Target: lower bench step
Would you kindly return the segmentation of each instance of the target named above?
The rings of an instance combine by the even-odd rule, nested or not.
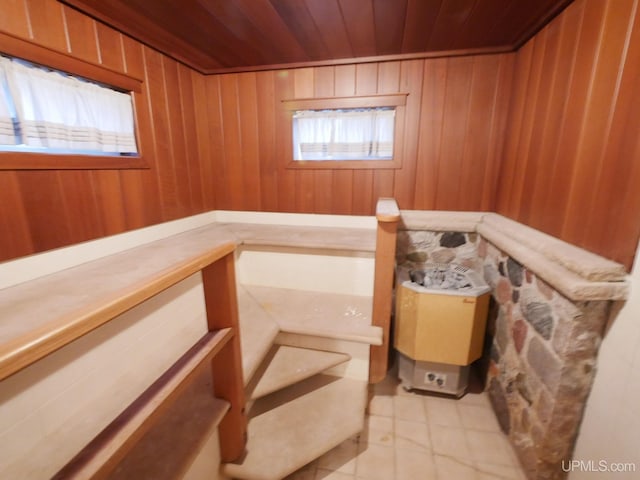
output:
[[[264,360],[266,366],[264,371],[258,371],[255,376],[259,377],[254,386],[250,383],[251,398],[256,399],[299,382],[339,364],[349,361],[352,357],[348,354],[301,348],[283,345],[274,345],[271,352]]]
[[[325,375],[317,375],[309,379],[259,399],[253,405],[249,414],[248,439],[245,457],[239,463],[228,463],[223,466],[223,474],[235,479],[262,480],[280,480],[322,455],[344,441],[363,430],[367,393],[367,382]]]

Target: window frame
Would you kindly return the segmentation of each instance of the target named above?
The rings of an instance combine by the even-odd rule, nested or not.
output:
[[[65,153],[0,152],[0,170],[54,170],[77,169],[89,170],[96,169],[146,169],[150,168],[142,155],[139,130],[134,95],[142,92],[143,80],[108,68],[103,66],[74,57],[66,53],[36,44],[4,32],[0,32],[0,43],[4,54],[58,70],[109,86],[132,95],[136,142],[138,147],[138,155],[96,155]]]
[[[282,100],[283,106],[287,112],[289,139],[290,137],[287,169],[402,169],[402,161],[401,148],[404,126],[404,116],[406,104],[407,93],[390,94],[361,96],[290,99]],[[293,115],[295,111],[304,110],[330,110],[364,108],[374,108],[377,107],[395,107],[394,146],[393,157],[389,159],[372,160],[368,159],[356,160],[293,160]]]

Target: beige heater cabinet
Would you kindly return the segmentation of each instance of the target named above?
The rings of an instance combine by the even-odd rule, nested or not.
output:
[[[468,268],[455,264],[437,265],[426,265],[422,270],[411,270],[409,274],[411,279],[403,281],[397,286],[394,347],[399,353],[398,357],[399,377],[405,389],[416,388],[461,396],[466,390],[468,383],[469,365],[482,356],[489,301],[490,289],[482,277]]]

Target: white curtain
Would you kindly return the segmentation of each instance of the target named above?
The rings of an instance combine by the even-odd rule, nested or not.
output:
[[[9,93],[7,79],[1,64],[0,65],[0,145],[14,145],[19,142],[15,131],[14,122],[14,117],[11,99]],[[4,61],[4,58],[0,57],[0,61]]]
[[[6,58],[0,58],[1,62],[0,67],[7,79],[10,93],[16,109],[21,143],[31,147],[43,147],[51,149],[94,151],[113,153],[137,153],[131,95],[117,91],[54,71]]]
[[[395,110],[388,108],[369,108],[367,109],[333,110],[314,111],[310,110],[295,112],[293,118],[294,128],[294,160],[344,160],[391,159],[393,154],[393,145]]]

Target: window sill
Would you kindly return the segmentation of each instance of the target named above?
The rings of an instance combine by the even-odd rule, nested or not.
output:
[[[286,167],[288,169],[325,170],[352,169],[399,169],[403,166],[399,160],[392,159],[390,160],[306,160],[308,161],[293,160],[288,163]]]
[[[27,152],[0,152],[0,170],[103,170],[126,169],[147,169],[149,166],[142,156],[104,156],[80,154],[51,154]]]

